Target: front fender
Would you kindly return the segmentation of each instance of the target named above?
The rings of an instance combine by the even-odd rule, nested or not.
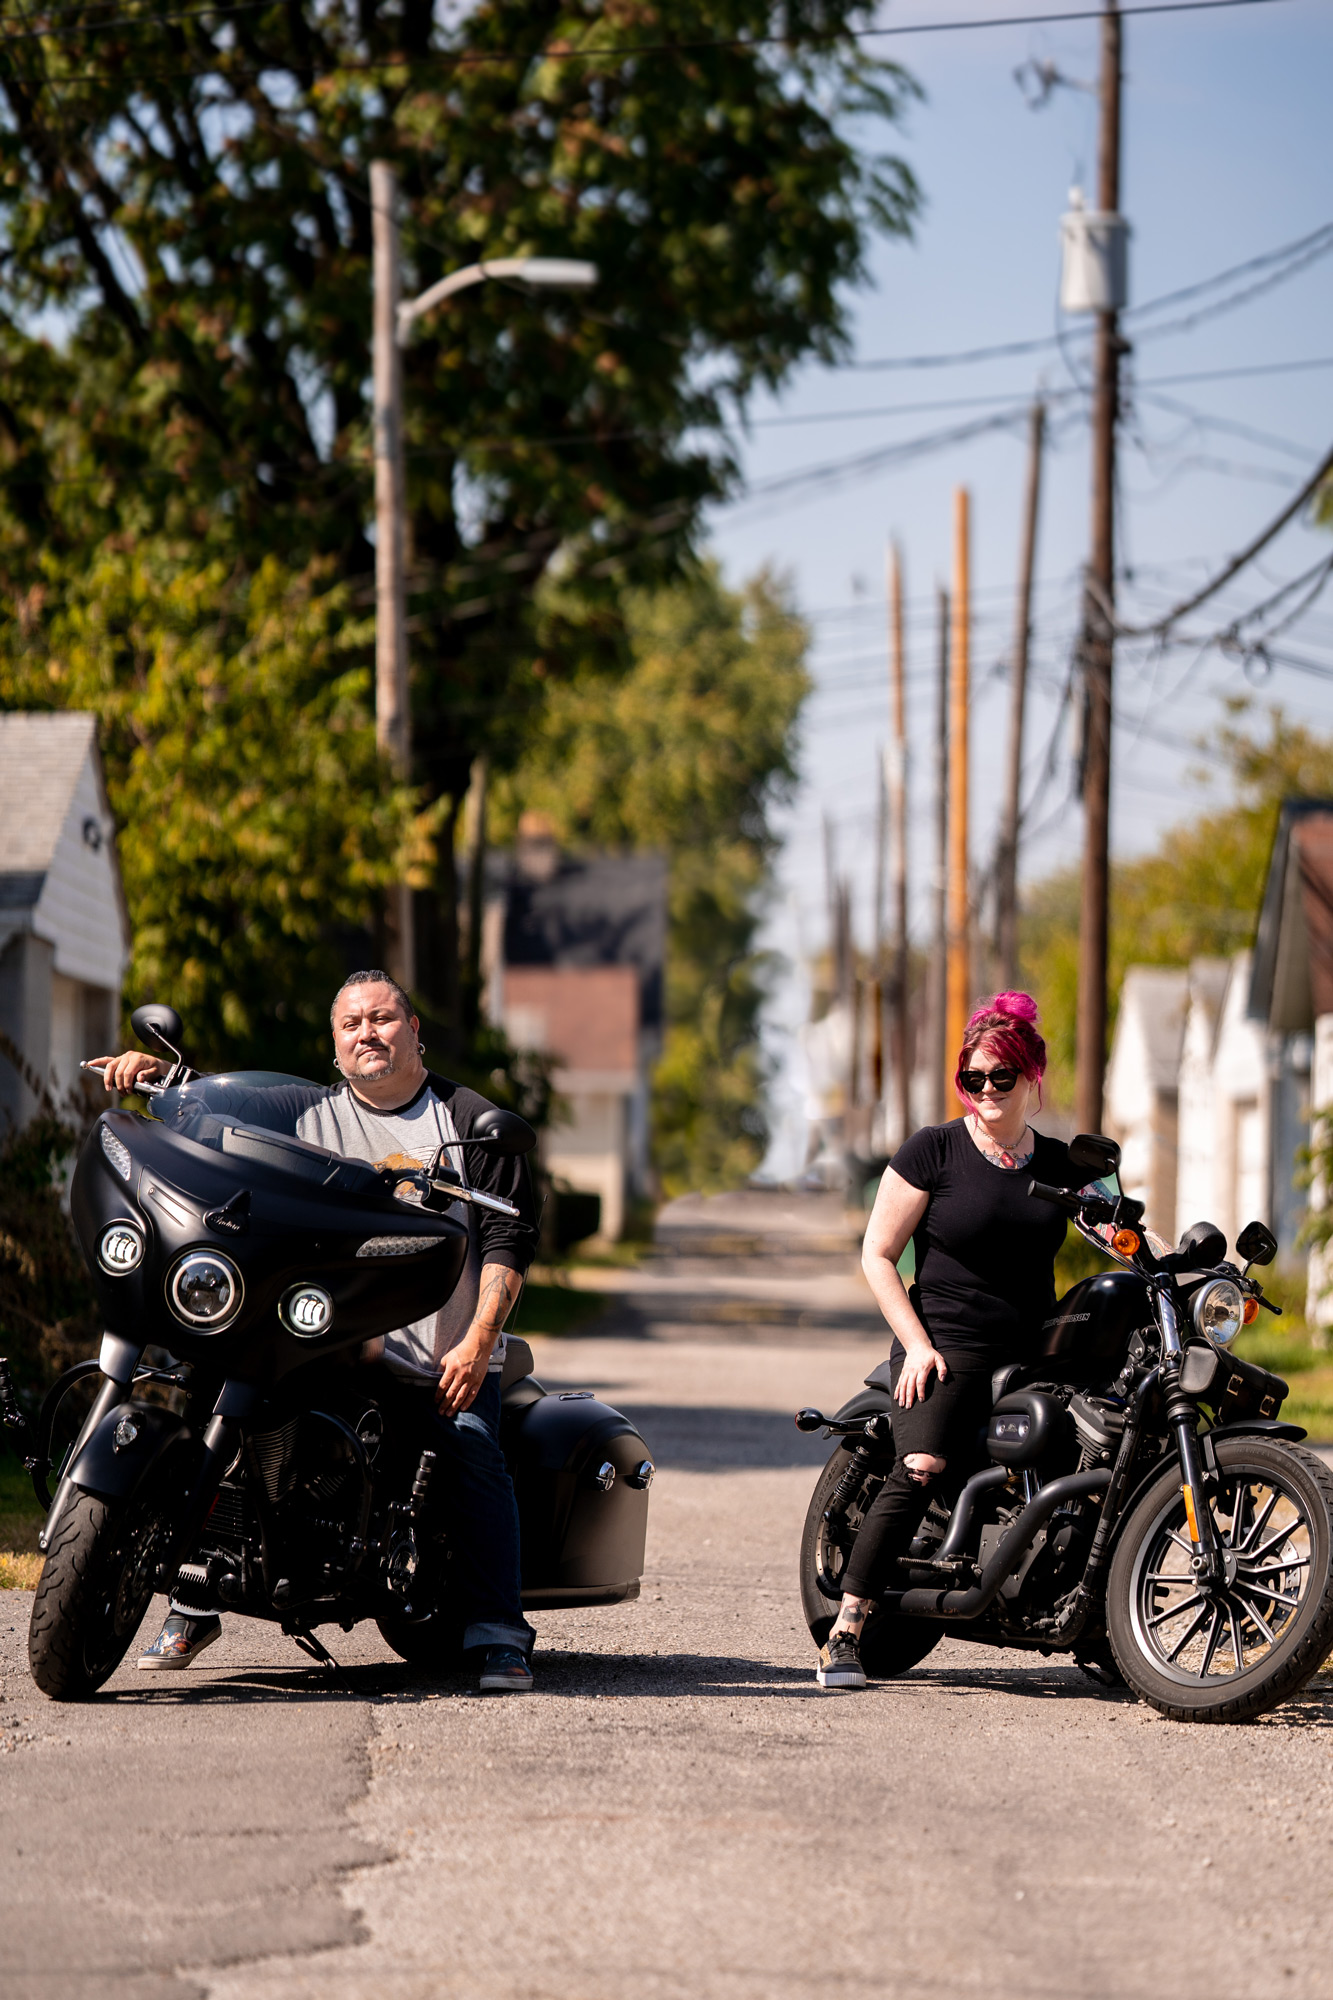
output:
[[[111,1407],[82,1446],[64,1475],[70,1484],[99,1499],[124,1499],[132,1495],[170,1448],[193,1439],[193,1433],[181,1417],[159,1405],[133,1400]]]
[[[1304,1428],[1280,1419],[1264,1418],[1238,1419],[1223,1425],[1216,1426],[1206,1434],[1212,1440],[1246,1434],[1269,1437],[1277,1437],[1294,1442],[1303,1442],[1309,1435]]]

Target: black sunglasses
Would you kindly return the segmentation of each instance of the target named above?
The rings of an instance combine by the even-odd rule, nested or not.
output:
[[[969,1069],[958,1072],[958,1083],[968,1096],[981,1095],[988,1080],[996,1095],[1006,1095],[1014,1089],[1020,1072],[1007,1068],[998,1068],[993,1070]]]

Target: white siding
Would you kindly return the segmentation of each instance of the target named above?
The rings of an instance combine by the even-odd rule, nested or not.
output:
[[[57,837],[33,920],[33,930],[55,946],[55,970],[67,977],[118,993],[129,954],[129,943],[117,877],[112,825],[98,785],[91,742]],[[85,824],[96,829],[100,841],[95,847],[85,835]]]

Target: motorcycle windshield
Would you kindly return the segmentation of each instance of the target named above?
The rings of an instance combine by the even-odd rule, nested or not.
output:
[[[329,1095],[327,1088],[293,1076],[267,1071],[243,1071],[204,1076],[159,1094],[153,1102],[153,1115],[174,1130],[208,1144],[207,1134],[215,1121],[243,1124],[290,1137],[297,1136],[297,1122],[303,1112]]]

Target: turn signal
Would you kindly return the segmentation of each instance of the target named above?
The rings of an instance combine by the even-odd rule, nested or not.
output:
[[[1111,1239],[1111,1248],[1117,1254],[1126,1258],[1134,1256],[1141,1247],[1141,1238],[1137,1232],[1129,1228],[1123,1228],[1116,1231]]]
[[[1259,1301],[1251,1296],[1245,1300],[1243,1311],[1244,1324],[1248,1326],[1253,1323],[1257,1317],[1259,1309]]]

